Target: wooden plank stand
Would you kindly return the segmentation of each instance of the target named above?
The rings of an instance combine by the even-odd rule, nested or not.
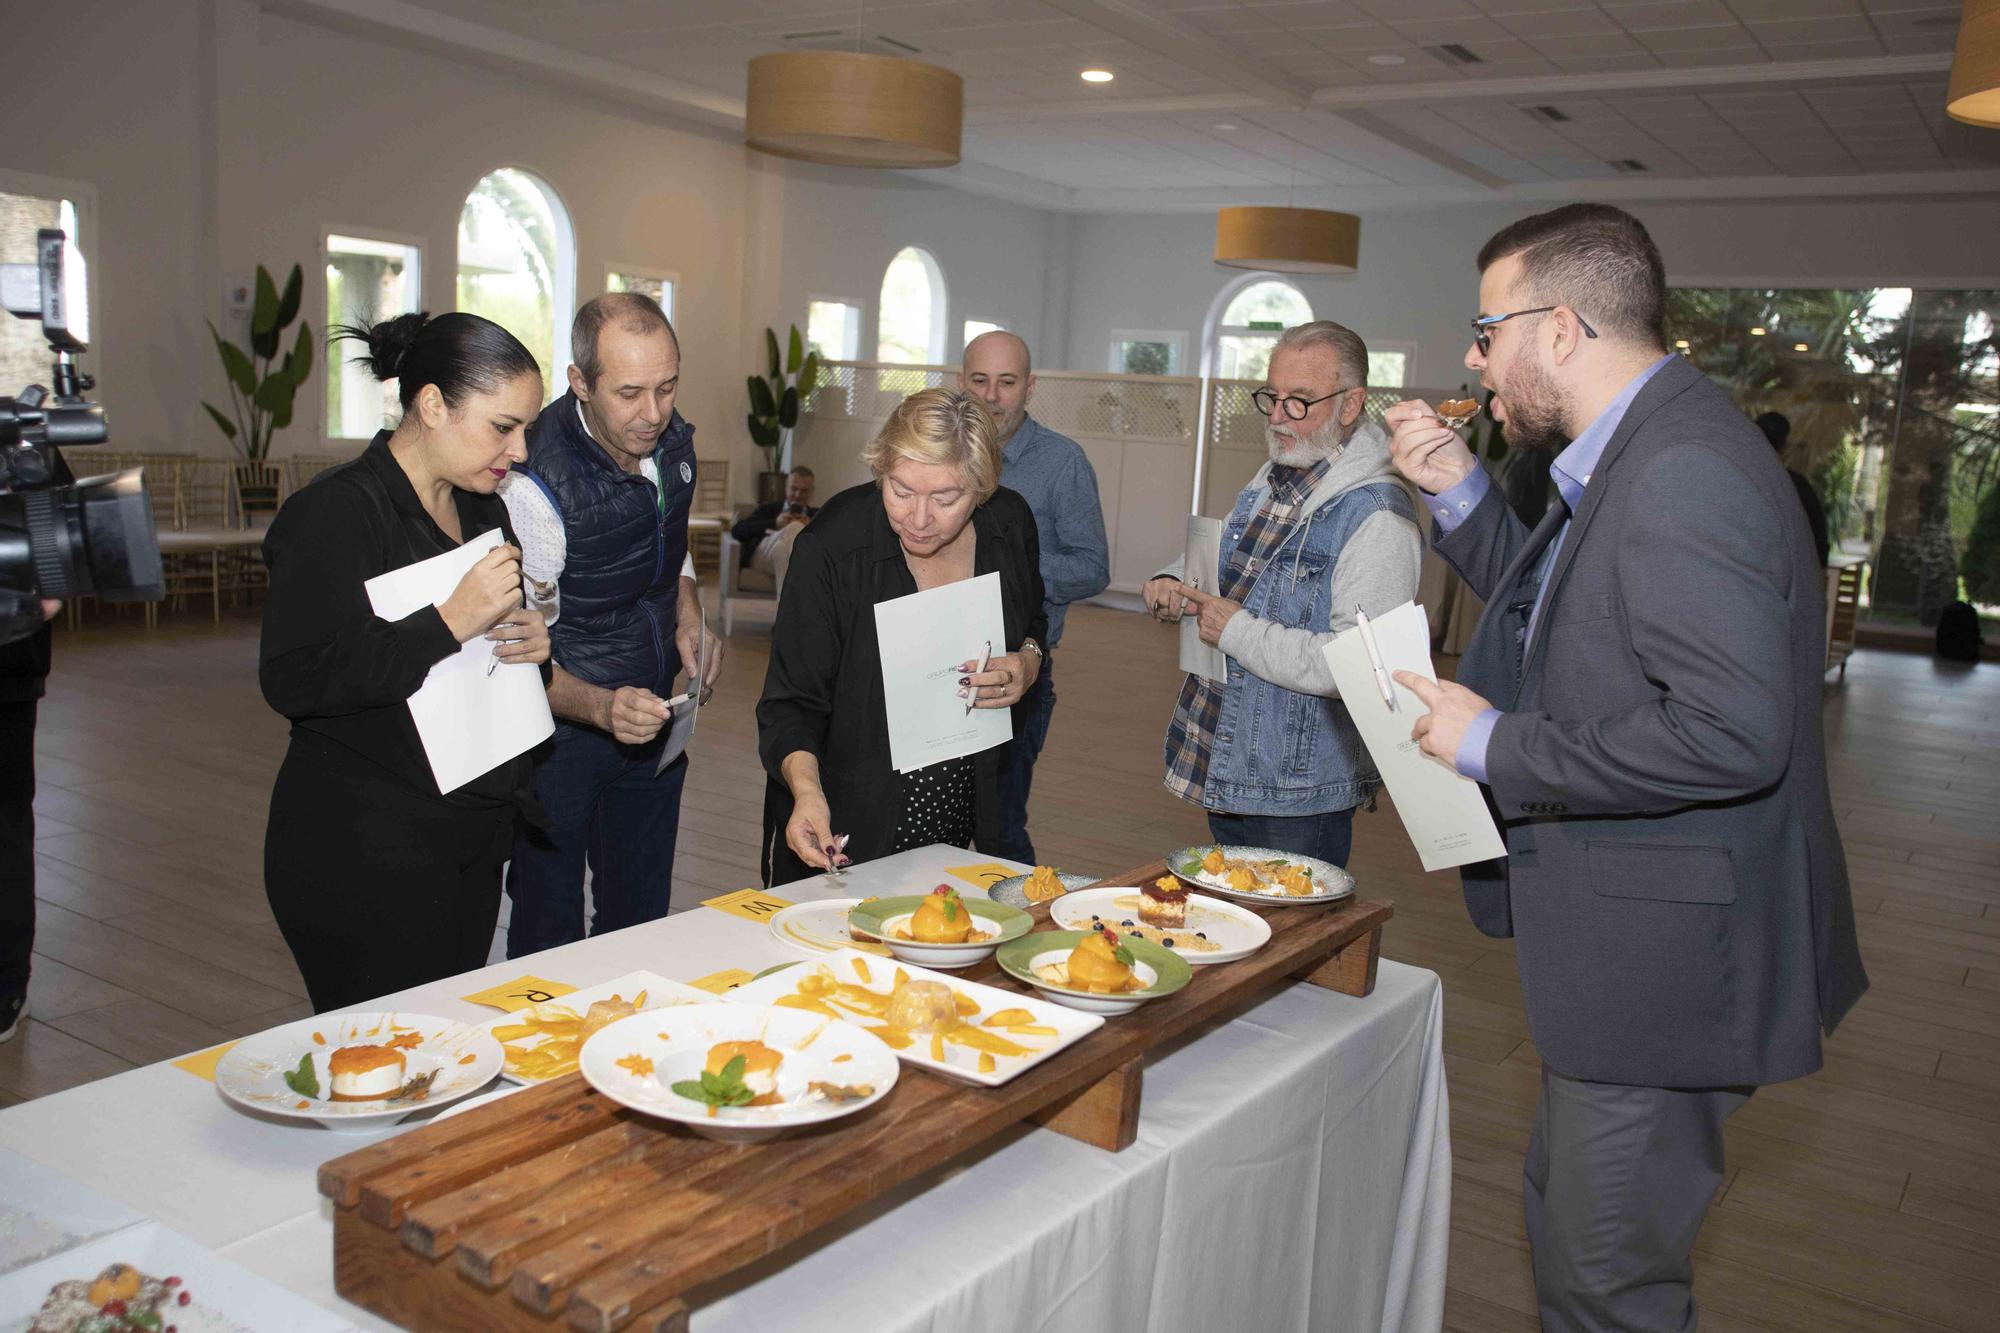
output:
[[[892,1093],[865,1112],[765,1144],[727,1145],[625,1110],[573,1074],[326,1162],[319,1171],[319,1189],[335,1203],[335,1286],[343,1297],[405,1327],[431,1333],[541,1333],[565,1327],[590,1333],[632,1329],[679,1333],[686,1328],[685,1293],[757,1260],[1025,1119],[1115,1153],[1136,1138],[1146,1052],[1199,1025],[1237,1012],[1296,979],[1359,997],[1372,992],[1388,903],[1353,900],[1338,908],[1270,908],[1271,942],[1245,960],[1198,968],[1186,989],[1127,1014],[997,1089],[977,1088],[906,1064]],[[1104,882],[1136,885],[1166,872],[1158,862]],[[964,975],[995,985],[1015,985],[991,963]]]

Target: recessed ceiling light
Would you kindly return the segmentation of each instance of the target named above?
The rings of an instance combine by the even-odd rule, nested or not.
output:
[[[1217,122],[1212,127],[1214,130],[1222,132],[1235,132],[1239,127],[1235,123],[1227,122]]]
[[[1762,326],[1755,326],[1749,329],[1749,335],[1761,337],[1767,335],[1767,329]]]
[[[1093,83],[1107,83],[1113,80],[1115,76],[1111,71],[1099,68],[1081,70],[1080,77],[1083,81]]]
[[[1688,340],[1677,340],[1674,345],[1678,349],[1685,350],[1689,349],[1691,345]]]
[[[1799,352],[1808,352],[1810,349],[1807,343],[1802,342],[1794,344],[1794,351]]]
[[[1387,67],[1400,66],[1407,63],[1404,56],[1391,53],[1380,53],[1367,57],[1368,63],[1374,65]]]

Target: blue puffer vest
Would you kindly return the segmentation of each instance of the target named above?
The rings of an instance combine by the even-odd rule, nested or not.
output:
[[[1203,788],[1206,807],[1245,814],[1297,816],[1351,809],[1369,799],[1381,784],[1373,762],[1341,700],[1293,691],[1255,677],[1231,658],[1215,729],[1215,744]],[[1358,485],[1324,502],[1287,537],[1255,580],[1243,604],[1247,612],[1283,625],[1325,633],[1332,611],[1329,601],[1333,573],[1346,542],[1364,521],[1384,509],[1416,522],[1415,507],[1406,491],[1392,480]],[[1235,551],[1264,493],[1261,487],[1247,487],[1226,522],[1221,547],[1224,554]]]
[[[694,428],[675,412],[652,455],[661,481],[658,489],[639,472],[626,473],[584,430],[574,393],[566,393],[546,407],[537,421],[524,472],[550,497],[564,521],[566,552],[560,581],[560,617],[550,630],[553,660],[574,676],[601,687],[642,686],[666,697],[681,666],[674,640],[681,568],[687,548],[687,520],[695,487]]]

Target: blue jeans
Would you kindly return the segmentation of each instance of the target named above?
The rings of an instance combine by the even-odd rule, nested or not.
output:
[[[1000,810],[999,844],[994,850],[999,857],[1034,865],[1037,858],[1027,828],[1027,808],[1035,763],[1043,746],[1056,700],[1052,684],[1052,651],[1045,656],[1035,684],[1027,692],[1017,714],[1018,726],[1000,769],[998,783]]]
[[[1351,850],[1354,809],[1350,809],[1308,816],[1247,815],[1210,811],[1208,817],[1211,835],[1220,843],[1269,848],[1315,857],[1344,868]]]
[[[558,721],[551,750],[535,770],[535,791],[548,816],[549,829],[523,825],[515,840],[505,888],[513,904],[506,945],[509,959],[584,939],[584,868],[591,870],[593,909],[589,933],[594,935],[661,918],[668,912],[682,790],[688,766],[685,755],[657,776],[653,773],[662,740],[643,746],[623,746],[602,731]]]

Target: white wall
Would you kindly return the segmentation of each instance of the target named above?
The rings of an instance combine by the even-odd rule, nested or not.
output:
[[[1993,243],[2000,214],[1991,201],[1910,201],[1632,204],[1657,241],[1676,285],[1905,285],[1947,287],[2000,287],[2000,255]],[[1492,232],[1541,206],[1482,206],[1364,215],[1357,274],[1345,277],[1297,279],[1317,315],[1347,324],[1368,339],[1412,340],[1419,345],[1411,382],[1428,387],[1453,387],[1470,378],[1461,361],[1470,337],[1466,323],[1477,311],[1476,251]],[[1213,264],[1214,215],[1083,215],[1072,221],[1068,311],[1070,364],[1081,369],[1101,369],[1113,329],[1185,330],[1193,372],[1206,320],[1218,293],[1240,273]]]

